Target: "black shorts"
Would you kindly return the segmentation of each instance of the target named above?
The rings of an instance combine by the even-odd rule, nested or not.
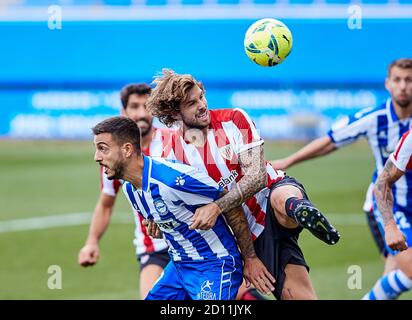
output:
[[[142,271],[146,266],[154,264],[160,266],[163,270],[169,262],[170,261],[170,257],[166,248],[165,250],[159,251],[158,252],[146,253],[139,256],[137,258],[140,264],[140,270]]]
[[[388,251],[385,244],[385,240],[382,235],[382,234],[379,229],[378,223],[376,219],[375,215],[372,209],[368,212],[365,211],[367,218],[368,225],[371,232],[376,245],[377,245],[379,252],[385,257],[387,257],[388,253]]]
[[[275,285],[275,289],[273,293],[277,300],[281,299],[282,292],[286,276],[285,269],[287,264],[304,265],[309,273],[309,268],[304,258],[304,256],[298,244],[299,233],[303,230],[301,227],[291,229],[281,226],[275,216],[269,200],[272,191],[278,187],[285,185],[293,185],[300,189],[305,199],[308,199],[304,187],[294,178],[287,176],[277,183],[271,186],[266,211],[266,220],[264,230],[254,242],[255,250],[257,255],[276,279]]]

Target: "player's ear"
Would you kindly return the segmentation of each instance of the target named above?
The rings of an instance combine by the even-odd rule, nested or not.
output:
[[[121,116],[123,116],[127,117],[126,110],[125,108],[121,108]]]
[[[128,142],[126,143],[124,143],[122,147],[122,152],[125,158],[130,158],[132,155],[134,151],[134,148],[132,144]]]

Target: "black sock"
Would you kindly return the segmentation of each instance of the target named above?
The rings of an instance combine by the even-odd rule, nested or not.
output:
[[[288,216],[296,220],[295,212],[298,207],[304,204],[307,205],[313,206],[311,202],[309,200],[305,199],[301,199],[294,197],[290,197],[292,198],[288,198],[285,203],[285,209]]]

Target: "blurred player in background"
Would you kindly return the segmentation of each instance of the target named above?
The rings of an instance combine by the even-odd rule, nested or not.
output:
[[[220,214],[244,203],[243,207],[246,214],[255,244],[256,252],[276,279],[274,294],[277,299],[316,299],[315,293],[308,274],[308,268],[297,242],[302,227],[306,228],[323,241],[329,244],[335,244],[339,239],[339,234],[320,212],[310,202],[302,185],[291,177],[285,177],[283,172],[274,170],[264,159],[263,142],[248,115],[240,109],[208,110],[203,85],[190,75],[179,75],[165,68],[162,74],[155,79],[156,86],[147,103],[148,109],[166,125],[170,126],[180,121],[183,126],[173,134],[169,144],[165,151],[168,157],[177,159],[205,171],[218,183],[230,191],[218,200],[196,210],[190,229],[207,230],[211,228]]]
[[[379,210],[381,217],[378,221],[380,229],[384,236],[388,251],[391,256],[396,262],[397,269],[390,272],[380,278],[370,292],[364,296],[363,300],[382,300],[395,299],[402,293],[412,289],[412,208],[403,206],[394,200],[395,183],[411,171],[412,167],[412,136],[408,130],[401,139],[394,153],[391,154],[377,180],[374,191],[377,205],[377,210]]]
[[[147,112],[145,104],[151,92],[151,88],[145,84],[131,84],[124,87],[121,92],[122,114],[128,117],[137,123],[141,131],[141,148],[143,153],[150,156],[162,156],[163,147],[170,134],[170,129],[158,129],[152,126],[153,118],[151,114]],[[140,268],[140,299],[144,298],[160,275],[170,259],[168,253],[168,247],[166,243],[163,239],[155,239],[149,236],[141,216],[134,217],[136,221],[135,238],[134,243],[136,247],[136,253]],[[97,263],[100,254],[99,249],[99,242],[110,223],[110,219],[112,214],[116,198],[121,182],[117,179],[109,180],[101,167],[101,192],[93,214],[88,236],[84,247],[80,250],[78,260],[80,265],[85,266],[91,266]]]
[[[144,156],[140,149],[140,136],[139,129],[135,122],[125,117],[114,117],[98,123],[93,129],[95,146],[95,161],[104,167],[109,179],[122,179],[126,181],[123,186],[123,190],[133,209],[146,219],[153,220],[165,235],[172,261],[170,261],[159,279],[149,293],[146,300],[209,300],[234,299],[243,278],[240,250],[244,259],[245,274],[265,272],[265,278],[268,271],[256,257],[247,221],[242,208],[238,206],[224,212],[225,220],[221,215],[210,230],[193,230],[190,226],[196,209],[219,198],[226,191],[203,171],[174,161]],[[257,284],[264,279],[260,278],[252,281]],[[273,278],[267,281],[271,289],[271,283]]]
[[[369,225],[376,243],[381,253],[386,259],[384,274],[398,268],[397,264],[393,256],[388,254],[382,235],[376,220],[381,219],[380,214],[373,205],[372,194],[373,185],[378,175],[382,170],[389,156],[394,150],[401,136],[410,129],[412,114],[412,59],[398,59],[389,65],[385,86],[391,97],[378,107],[365,109],[336,122],[326,136],[316,139],[303,148],[288,157],[271,162],[275,168],[284,170],[303,161],[328,154],[343,146],[352,143],[365,136],[370,146],[375,159],[376,169],[372,178],[372,184],[369,188],[365,202],[364,209],[368,216]],[[399,219],[403,220],[404,215],[412,205],[412,174],[406,173],[404,178],[396,182],[393,189],[394,193],[394,205]]]

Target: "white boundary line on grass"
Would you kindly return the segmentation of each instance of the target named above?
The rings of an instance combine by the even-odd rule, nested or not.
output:
[[[22,219],[8,220],[0,221],[0,233],[4,233],[21,231],[38,230],[60,227],[84,225],[88,225],[91,221],[92,213],[87,213],[74,213],[37,217]],[[366,224],[366,218],[363,213],[352,213],[348,214],[328,214],[327,217],[334,225],[359,225]],[[133,219],[131,213],[119,212],[113,215],[112,221],[119,223],[132,223]]]

